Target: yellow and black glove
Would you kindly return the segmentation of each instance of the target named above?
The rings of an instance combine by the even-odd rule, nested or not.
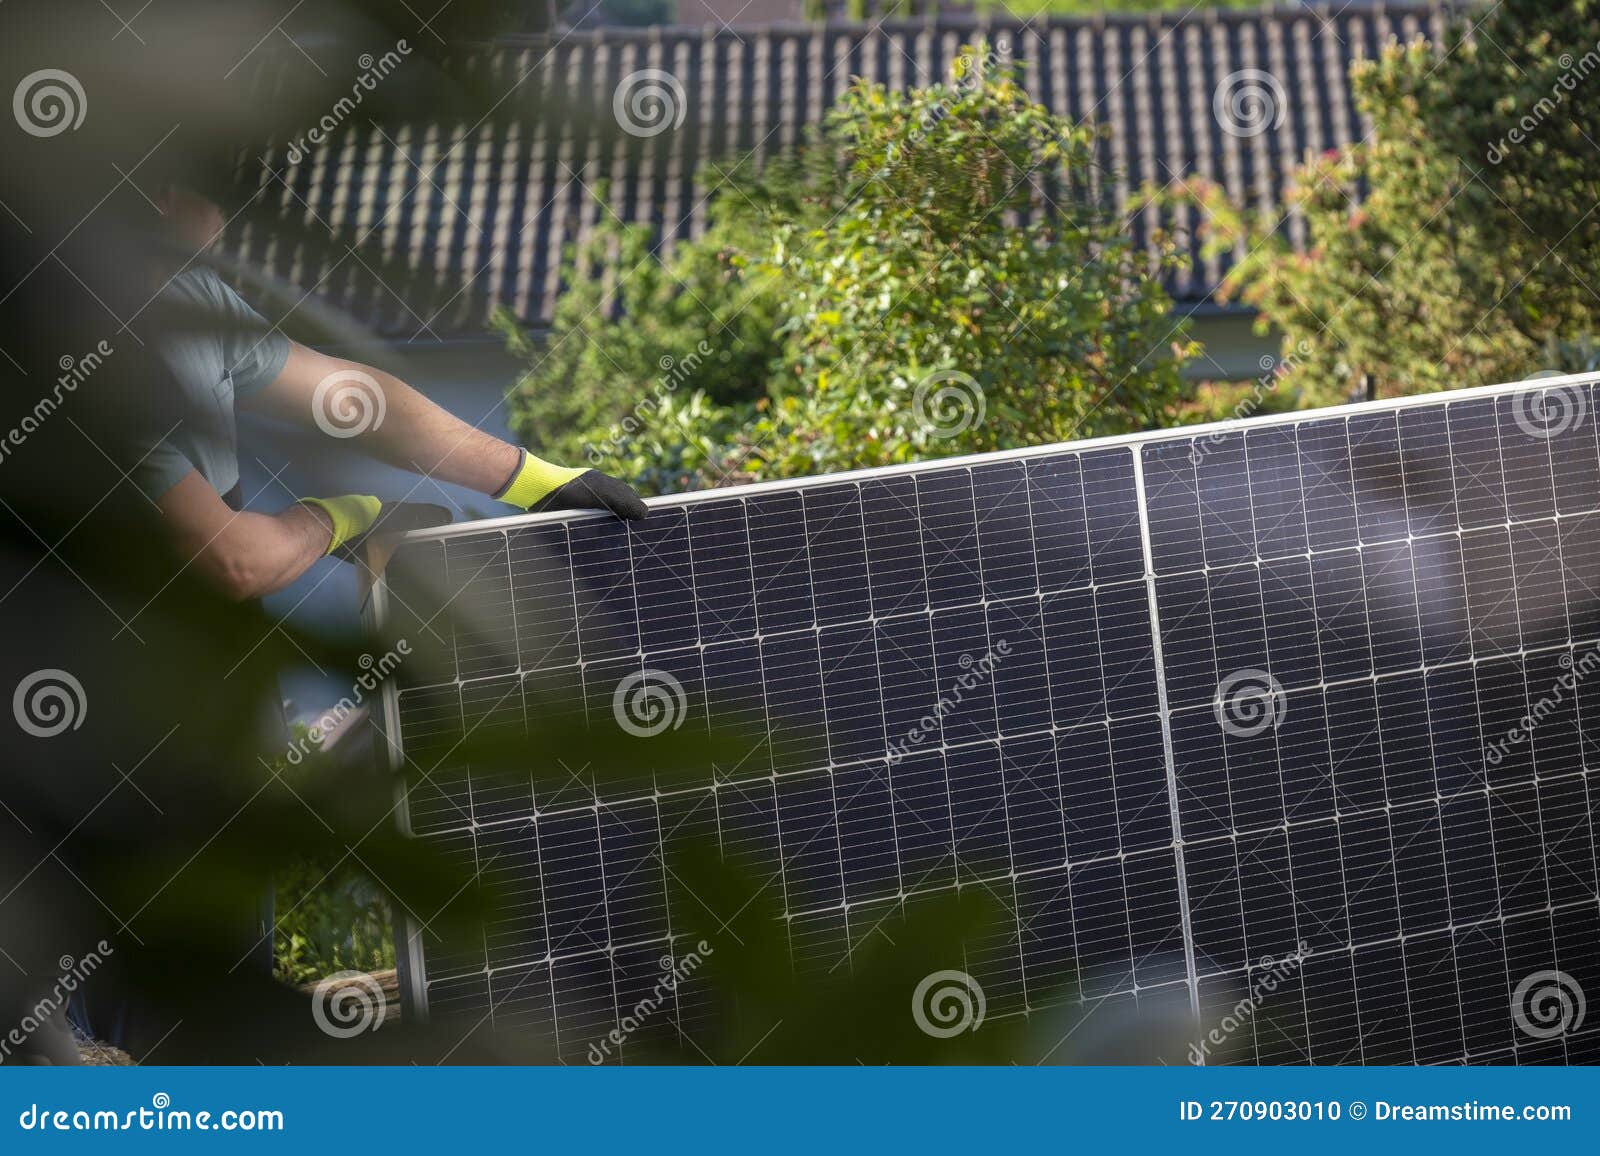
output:
[[[639,520],[646,516],[647,508],[641,498],[626,484],[596,470],[557,466],[524,451],[522,461],[504,489],[493,496],[499,500],[532,512],[555,510],[606,510],[626,520]]]
[[[450,512],[443,507],[426,503],[384,502],[371,495],[344,495],[331,498],[304,498],[299,504],[317,507],[326,514],[332,524],[333,532],[326,554],[347,561],[359,561],[366,544],[373,536],[381,534],[399,534],[412,530],[447,524],[451,521]]]

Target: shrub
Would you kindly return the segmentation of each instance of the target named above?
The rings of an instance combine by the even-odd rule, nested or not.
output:
[[[843,97],[800,158],[723,191],[713,205],[714,228],[668,257],[653,257],[641,228],[610,228],[568,262],[569,289],[542,349],[501,318],[513,347],[533,363],[512,394],[517,431],[527,440],[661,489],[805,474],[1019,446],[1159,425],[1173,419],[1185,394],[1179,368],[1193,350],[1160,282],[1176,260],[1171,248],[1140,249],[1094,199],[1093,133],[1031,102],[1012,69],[981,50],[963,52],[948,83],[900,94],[860,82]]]
[[[1600,14],[1592,2],[1556,6],[1509,0],[1490,11],[1467,39],[1444,46],[1396,45],[1351,71],[1357,104],[1373,128],[1362,141],[1306,162],[1294,174],[1291,205],[1304,224],[1309,246],[1297,254],[1277,230],[1280,221],[1239,211],[1213,186],[1193,181],[1177,194],[1205,211],[1208,247],[1240,256],[1222,291],[1259,308],[1263,327],[1282,331],[1286,349],[1300,349],[1291,378],[1295,392],[1314,403],[1332,403],[1354,395],[1401,394],[1519,379],[1540,368],[1577,370],[1585,366],[1595,304],[1592,271],[1600,257],[1600,224],[1591,213],[1600,193],[1600,155],[1588,133],[1600,110],[1600,84],[1580,84],[1579,73],[1600,72]]]

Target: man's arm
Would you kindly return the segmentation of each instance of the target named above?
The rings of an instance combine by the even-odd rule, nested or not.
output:
[[[561,467],[536,457],[457,418],[393,375],[350,361],[321,354],[293,342],[278,376],[260,389],[241,395],[240,406],[325,433],[333,431],[379,461],[442,481],[463,485],[526,510],[589,509],[608,511],[626,519],[644,518],[646,505],[626,484],[592,469]]]
[[[459,419],[393,375],[354,362],[322,354],[294,342],[279,377],[266,387],[239,400],[244,408],[299,425],[316,427],[319,406],[324,422],[338,423],[339,415],[327,412],[341,389],[371,393],[367,381],[375,381],[382,395],[382,420],[348,439],[365,453],[390,465],[492,495],[502,492],[522,462],[522,450]],[[332,378],[333,383],[318,400],[316,387]],[[344,404],[355,405],[354,391]]]
[[[332,517],[323,509],[299,503],[276,515],[236,512],[229,507],[199,472],[191,470],[157,501],[181,559],[227,598],[240,601],[265,596],[289,585],[329,551],[335,531]]]

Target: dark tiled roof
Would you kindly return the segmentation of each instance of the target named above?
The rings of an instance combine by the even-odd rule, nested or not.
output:
[[[793,146],[857,75],[898,88],[942,80],[959,48],[981,35],[1008,38],[1030,93],[1057,113],[1109,127],[1103,158],[1119,202],[1143,183],[1197,174],[1220,182],[1237,201],[1264,207],[1280,203],[1287,173],[1302,157],[1359,139],[1363,132],[1346,79],[1351,61],[1375,55],[1389,39],[1440,38],[1450,9],[1431,3],[1340,9],[1333,6],[1078,19],[919,22],[580,32],[480,46],[464,64],[505,101],[480,123],[417,123],[380,129],[358,116],[297,165],[275,158],[283,182],[264,176],[268,195],[287,215],[365,234],[390,259],[434,280],[431,290],[390,269],[380,285],[363,260],[315,255],[253,227],[234,240],[240,255],[350,311],[389,336],[480,334],[492,307],[503,303],[535,325],[550,317],[564,245],[580,240],[602,212],[591,193],[604,180],[622,218],[653,223],[667,243],[704,229],[704,190],[694,174],[713,157],[750,153],[756,161]],[[622,79],[643,68],[671,72],[686,97],[681,124],[642,139],[617,132],[612,99]],[[1276,122],[1257,135],[1235,135],[1220,125],[1212,104],[1223,78],[1247,68],[1265,73],[1287,100]],[[1180,300],[1202,301],[1225,270],[1219,262],[1198,262],[1172,287]],[[294,82],[292,59],[261,77],[263,89]]]

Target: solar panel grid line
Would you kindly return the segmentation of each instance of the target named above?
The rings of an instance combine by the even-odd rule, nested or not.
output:
[[[1155,568],[1150,531],[1143,454],[1136,451],[1134,458],[1136,496],[1140,514],[1141,549],[1145,568],[1144,578],[1151,631],[1152,657],[1156,672],[1156,691],[1164,754],[1170,820],[1173,838],[1180,918],[1190,1008],[1196,1023],[1200,1021],[1199,985],[1182,822],[1169,705],[1162,646],[1162,634],[1156,595]]]
[[[1413,1043],[1413,1050],[1416,1045],[1416,1023],[1411,1005],[1410,990],[1406,995],[1406,1018]],[[1382,761],[1382,746],[1379,742],[1379,764],[1382,781],[1384,781],[1384,795],[1389,796],[1387,785],[1389,778],[1386,765]],[[1369,584],[1362,583],[1363,598],[1366,602],[1366,621],[1373,621],[1371,614],[1371,600],[1367,593]],[[1394,875],[1395,909],[1400,909],[1400,881],[1398,881],[1398,872]],[[1402,493],[1405,492],[1405,463],[1400,459],[1400,471],[1402,471]],[[1356,936],[1352,928],[1352,950],[1350,954],[1354,962],[1355,953],[1354,942]],[[1389,833],[1390,845],[1394,840],[1394,829],[1390,824]],[[1421,613],[1418,612],[1418,630],[1421,637]],[[1400,943],[1405,943],[1404,932],[1400,932]],[[1395,415],[1397,438],[1398,443],[1398,415]],[[1346,436],[1349,436],[1349,423],[1346,423]],[[1354,463],[1354,447],[1352,447],[1352,463]],[[1376,672],[1374,672],[1374,682],[1376,682]],[[1293,882],[1291,882],[1291,892],[1293,892]],[[1379,715],[1379,728],[1382,720]],[[1349,897],[1346,904],[1349,905]]]
[[[1502,889],[1499,877],[1499,862],[1497,857],[1493,859],[1494,871],[1494,890],[1496,890],[1496,904],[1502,912],[1506,906],[1506,892]],[[1496,445],[1499,449],[1499,457],[1503,462],[1506,455],[1504,451],[1504,433],[1500,424],[1496,422]],[[1506,967],[1507,982],[1512,971],[1509,949],[1502,937],[1502,958]],[[1510,584],[1510,592],[1517,605],[1517,620],[1522,622],[1522,613],[1520,613],[1520,599],[1517,595],[1517,584],[1515,582]],[[1488,820],[1490,820],[1490,840],[1494,843],[1494,808],[1492,804],[1488,809]],[[1546,452],[1550,457],[1550,474],[1555,475],[1554,455],[1550,455],[1549,441],[1546,443]],[[1510,521],[1510,496],[1506,495],[1507,525]],[[1478,724],[1482,731],[1482,706],[1478,706]],[[1466,1042],[1466,1025],[1462,1025],[1462,1041]],[[1522,632],[1518,632],[1518,642],[1525,642]],[[1466,570],[1462,569],[1462,581],[1466,582]],[[1515,1045],[1519,1041],[1514,1041],[1514,1054],[1516,1049]],[[1446,434],[1448,434],[1448,423],[1446,423]],[[1554,506],[1554,495],[1552,495],[1552,506]],[[1446,887],[1448,887],[1448,876],[1446,876]],[[1456,496],[1459,505],[1459,492]],[[1458,970],[1458,986],[1459,984],[1459,968]]]
[[[1458,927],[1473,927],[1471,921],[1457,920],[1451,873],[1442,869],[1450,854],[1445,838],[1445,806],[1472,792],[1467,785],[1446,797],[1439,784],[1432,782],[1438,820],[1431,820],[1424,814],[1431,807],[1425,800],[1412,805],[1411,795],[1426,788],[1433,778],[1417,779],[1416,768],[1437,767],[1440,763],[1440,742],[1449,741],[1453,753],[1461,744],[1458,729],[1444,733],[1436,709],[1449,705],[1452,686],[1461,686],[1459,679],[1449,679],[1453,671],[1466,676],[1475,732],[1487,736],[1491,732],[1483,709],[1490,663],[1509,661],[1517,708],[1506,707],[1500,714],[1515,718],[1522,706],[1531,706],[1534,664],[1531,660],[1558,654],[1570,664],[1581,642],[1571,598],[1575,583],[1592,595],[1589,571],[1575,571],[1566,556],[1568,543],[1579,543],[1586,526],[1577,522],[1569,531],[1560,529],[1562,520],[1594,511],[1592,501],[1582,508],[1585,487],[1572,483],[1573,477],[1594,477],[1600,467],[1578,462],[1585,474],[1557,465],[1556,443],[1541,446],[1542,459],[1520,447],[1507,459],[1503,448],[1507,411],[1501,405],[1490,428],[1495,440],[1494,458],[1509,461],[1505,473],[1513,479],[1513,489],[1501,501],[1500,527],[1510,563],[1517,568],[1516,579],[1491,592],[1497,596],[1487,609],[1495,610],[1509,598],[1514,606],[1509,621],[1512,634],[1485,638],[1485,654],[1477,654],[1478,600],[1471,596],[1466,557],[1446,551],[1436,560],[1423,547],[1430,541],[1463,540],[1474,502],[1463,502],[1459,484],[1465,481],[1477,487],[1480,475],[1490,471],[1488,456],[1482,456],[1464,480],[1455,471],[1409,471],[1403,453],[1409,447],[1442,445],[1453,460],[1459,456],[1451,445],[1455,429],[1470,430],[1486,414],[1461,411],[1476,398],[1464,396],[1439,407],[1439,416],[1398,406],[1385,422],[1379,415],[1362,421],[1359,437],[1351,440],[1351,418],[1344,416],[1338,424],[1346,452],[1343,461],[1354,461],[1359,454],[1362,476],[1393,477],[1400,502],[1374,506],[1357,502],[1350,466],[1342,471],[1352,479],[1350,487],[1340,486],[1336,460],[1331,471],[1316,459],[1317,437],[1308,446],[1302,434],[1318,434],[1310,420],[1289,422],[1281,432],[1274,424],[1251,425],[1234,446],[1223,448],[1243,468],[1234,476],[1244,481],[1233,493],[1219,492],[1214,475],[1202,488],[1197,479],[1196,497],[1220,495],[1221,503],[1206,502],[1195,506],[1195,522],[1208,518],[1210,524],[1201,526],[1200,587],[1195,591],[1206,607],[1206,619],[1215,619],[1217,610],[1243,607],[1247,615],[1263,625],[1252,629],[1249,639],[1230,639],[1230,646],[1255,646],[1268,669],[1278,670],[1281,658],[1297,669],[1311,669],[1312,678],[1290,684],[1291,693],[1309,689],[1328,699],[1325,710],[1319,700],[1314,721],[1319,724],[1327,749],[1332,749],[1334,706],[1330,691],[1364,690],[1371,730],[1360,739],[1378,738],[1370,757],[1359,761],[1371,769],[1375,793],[1366,806],[1349,811],[1352,820],[1381,817],[1382,842],[1398,860],[1423,856],[1419,863],[1439,863],[1436,886],[1445,912],[1442,934],[1454,935]],[[1034,503],[1035,491],[1027,483],[1036,475],[1050,472],[1049,450],[1014,456],[996,455],[979,464],[963,465],[953,483],[949,463],[930,465],[921,474],[943,474],[934,480],[933,491],[953,493],[957,501],[948,509],[965,512],[952,515],[954,528],[936,562],[951,587],[977,594],[976,600],[947,599],[939,613],[967,608],[970,630],[981,632],[981,643],[993,649],[996,623],[1003,618],[1019,636],[1027,634],[1026,613],[1020,618],[1009,610],[1030,602],[1029,596],[995,597],[997,592],[1011,589],[1031,564],[1042,644],[1050,637],[1041,544],[1053,531],[1044,528]],[[1042,911],[1025,923],[1021,904],[1021,880],[1050,875],[1052,869],[1021,866],[1019,835],[1031,831],[1032,811],[1012,811],[1034,785],[1026,768],[1015,767],[1004,751],[1005,744],[1046,737],[1059,740],[1064,730],[1054,710],[1039,717],[1049,723],[1038,730],[1011,729],[1002,721],[1002,703],[1028,701],[1003,696],[1000,680],[984,691],[983,717],[993,719],[992,731],[980,727],[971,741],[950,742],[951,733],[943,734],[939,759],[952,841],[958,837],[957,819],[972,818],[980,826],[999,811],[999,827],[994,829],[1004,846],[998,848],[997,869],[972,871],[962,864],[961,846],[950,844],[956,861],[956,879],[1001,884],[1010,896],[1009,908],[1017,941],[1025,941],[1033,921]],[[1146,523],[1151,508],[1140,482],[1146,460],[1160,451],[1159,438],[1138,439],[1131,463],[1135,483],[1130,506],[1120,505],[1124,515],[1131,509],[1132,541],[1117,532],[1117,501],[1091,509],[1087,487],[1078,488],[1085,524],[1097,545],[1091,544],[1087,577],[1093,647],[1106,712],[1099,723],[1113,739],[1108,755],[1113,770],[1105,776],[1105,795],[1109,798],[1111,820],[1120,844],[1135,830],[1152,797],[1141,793],[1125,800],[1120,795],[1125,784],[1120,771],[1115,770],[1120,740],[1116,740],[1115,708],[1109,704],[1113,667],[1099,660],[1110,658],[1104,629],[1110,604],[1103,601],[1119,579],[1143,588],[1142,609],[1150,621],[1146,624],[1158,640],[1162,635],[1157,583],[1169,576],[1156,564],[1151,527]],[[1486,859],[1499,926],[1507,927],[1523,909],[1508,901],[1502,876],[1498,823],[1514,823],[1531,838],[1535,855],[1518,861],[1524,878],[1512,882],[1516,898],[1545,896],[1546,930],[1543,939],[1554,947],[1550,937],[1556,933],[1555,913],[1583,907],[1581,903],[1555,905],[1558,866],[1566,873],[1573,872],[1565,858],[1559,864],[1550,863],[1548,850],[1540,842],[1552,829],[1552,807],[1567,806],[1567,812],[1556,812],[1563,823],[1571,807],[1558,794],[1569,780],[1578,799],[1585,799],[1589,789],[1588,773],[1556,740],[1530,744],[1525,754],[1530,784],[1524,789],[1514,784],[1504,789],[1485,783],[1481,796],[1490,804],[1482,811],[1491,843],[1498,849]],[[1445,997],[1438,995],[1433,977],[1448,964],[1451,978],[1447,986],[1465,1001],[1460,950],[1430,954],[1425,944],[1409,951],[1406,946],[1411,933],[1407,926],[1417,905],[1401,888],[1402,878],[1416,869],[1398,861],[1391,869],[1364,875],[1353,894],[1348,877],[1346,855],[1337,854],[1329,867],[1336,869],[1347,906],[1353,900],[1361,902],[1364,914],[1386,912],[1381,919],[1396,928],[1393,950],[1383,957],[1406,973],[1399,978],[1398,999],[1406,1007],[1407,1024],[1403,1039],[1387,1029],[1373,1046],[1374,1054],[1388,1054],[1394,1048],[1409,1048],[1408,1058],[1424,1060],[1424,1044],[1438,1035],[1420,1034],[1414,1022],[1415,1010]],[[1412,623],[1397,634],[1391,628],[1362,642],[1364,668],[1330,671],[1326,663],[1326,644],[1341,640],[1322,631],[1320,587],[1308,579],[1322,558],[1347,551],[1357,562],[1358,578],[1344,589],[1363,600],[1362,626],[1373,621],[1377,626],[1391,627],[1402,618]],[[1305,906],[1298,901],[1302,886],[1295,832],[1310,830],[1317,822],[1314,818],[1304,827],[1295,820],[1285,781],[1262,783],[1271,794],[1257,794],[1267,806],[1266,819],[1255,827],[1239,825],[1233,796],[1234,779],[1243,772],[1248,779],[1249,759],[1235,769],[1233,748],[1225,742],[1221,751],[1227,810],[1230,816],[1225,826],[1231,840],[1255,830],[1272,831],[1275,814],[1281,826],[1281,846],[1272,862],[1281,872],[1289,898],[1286,918],[1274,917],[1298,937]],[[833,866],[840,898],[846,962],[857,941],[852,929],[859,923],[853,918],[844,822],[854,800],[839,798],[839,780],[852,769],[852,761],[839,755],[862,754],[854,764],[866,770],[876,761],[868,752],[835,746],[834,721],[847,722],[846,716],[836,715],[827,702],[818,719],[824,732],[820,770],[826,774],[831,821],[811,830],[807,844],[823,836],[833,843]],[[856,630],[836,650],[839,663],[849,660],[856,651],[870,651],[872,676],[878,686],[886,688],[885,643],[915,664],[921,652],[905,652],[880,626],[894,617],[878,615],[878,570],[869,561],[872,550],[863,515],[866,480],[851,479],[843,483],[854,492],[860,580],[866,586],[866,629]],[[1207,708],[1202,696],[1174,710],[1170,702],[1163,702],[1168,681],[1168,660],[1155,661],[1151,690],[1151,715],[1159,721],[1160,761],[1172,775],[1165,788],[1172,864],[1175,865],[1188,848],[1204,845],[1206,837],[1186,837],[1180,826],[1183,817],[1172,784],[1178,783],[1172,746],[1172,719],[1186,714],[1201,718]],[[1319,528],[1322,542],[1313,542],[1309,525],[1304,558],[1306,579],[1296,584],[1295,572],[1289,565],[1273,571],[1277,603],[1269,606],[1267,574],[1273,563],[1295,558],[1297,509],[1307,515],[1314,504],[1309,489],[1297,501],[1277,501],[1277,490],[1287,476],[1282,466],[1289,447],[1295,447],[1301,470],[1294,471],[1297,488],[1306,489],[1305,479],[1314,474],[1319,484],[1312,487],[1322,498],[1322,505],[1336,515]],[[989,493],[977,484],[981,466],[1019,460],[1019,467],[1009,476],[1013,492],[1021,483],[1026,500],[1022,521],[1030,526],[1025,562],[1016,563],[1005,550],[1010,530],[1004,517],[989,518],[990,507],[985,504]],[[1115,884],[1124,911],[1124,931],[1118,933],[1123,951],[1134,950],[1134,955],[1122,954],[1137,992],[1142,983],[1136,977],[1142,966],[1137,947],[1161,944],[1149,936],[1137,946],[1131,868],[1124,870],[1123,852],[1064,859],[1068,869],[1064,883],[1070,890],[1073,863],[1091,871],[1101,864],[1115,865]],[[1432,568],[1427,571],[1429,578],[1453,567],[1461,574],[1462,589],[1466,592],[1457,611],[1446,606],[1446,619],[1424,618],[1425,600],[1420,595],[1425,588],[1423,560]],[[960,755],[964,774],[978,768],[991,778],[984,811],[957,817],[953,798],[950,757]],[[1278,613],[1281,626],[1283,608],[1298,599],[1319,626],[1307,642],[1291,640],[1286,650],[1279,654],[1279,631],[1273,627],[1271,615]],[[745,523],[743,544],[747,574],[754,576],[757,568],[753,534],[750,532],[751,504],[777,492],[759,487],[736,499],[735,507]],[[901,900],[916,891],[905,886],[903,850],[898,805],[889,806],[889,830],[886,832]],[[1431,625],[1446,620],[1453,614],[1469,623],[1466,636],[1456,641],[1451,650],[1430,649]],[[1054,704],[1066,688],[1057,688],[1055,663],[1041,662],[1034,684],[1044,688],[1045,697]],[[1021,993],[1021,1007],[1030,1005],[1028,954],[1023,945],[1015,978],[1003,981]],[[923,480],[916,471],[878,475],[908,482],[920,520],[926,529],[925,513],[922,511]],[[1315,1008],[1312,984],[1297,981],[1301,1033],[1312,1020]],[[931,605],[932,569],[927,560],[922,535],[916,532],[922,586],[930,591],[928,613],[931,619],[936,608]],[[1187,922],[1187,914],[1177,910],[1191,901],[1189,881],[1175,882],[1174,918],[1180,925]],[[1270,764],[1284,765],[1286,737],[1273,730],[1263,748],[1270,751]],[[889,699],[879,699],[873,730],[886,741],[890,738]],[[1069,904],[1066,921],[1072,941],[1085,948],[1077,903]],[[1364,944],[1352,933],[1348,939],[1351,958],[1391,940],[1370,938]],[[642,618],[635,622],[635,649],[629,662],[644,663],[647,652],[643,642]],[[1143,553],[1136,577],[1117,569],[1127,559],[1128,547]],[[1054,771],[1058,797],[1066,799],[1066,765],[1058,754]],[[1196,965],[1185,959],[1186,987],[1192,1001],[1197,998]],[[1582,703],[1572,703],[1572,721],[1564,724],[1575,737],[1582,733]],[[1071,808],[1060,806],[1060,838],[1070,841]],[[1511,975],[1510,942],[1501,936],[1502,977]],[[753,584],[750,586],[753,622],[767,618]],[[1241,934],[1270,926],[1240,912]],[[936,669],[939,653],[947,653],[936,637],[926,653],[929,666]],[[797,910],[786,902],[792,918],[829,911],[831,904]],[[813,503],[808,499],[819,487],[804,484],[795,488],[801,498],[802,512]],[[1124,662],[1118,669],[1118,686],[1139,673],[1135,665]],[[1085,894],[1086,901],[1099,901],[1110,878],[1098,882]],[[1375,885],[1388,895],[1376,908],[1369,906],[1367,892]],[[1588,839],[1587,867],[1590,879],[1596,869],[1592,827]],[[850,696],[829,696],[827,682],[818,668],[818,695],[843,701]],[[896,805],[893,767],[883,767],[889,796]],[[1408,988],[1411,969],[1430,984],[1427,990]],[[1342,524],[1355,528],[1353,544],[1340,545]],[[612,972],[612,1004],[620,1011],[618,973]],[[1085,476],[1104,474],[1105,458],[1090,463]],[[590,673],[589,659],[579,658],[579,677],[587,685]],[[1368,604],[1369,588],[1385,596],[1380,610]],[[1408,699],[1420,704],[1411,712],[1391,713],[1396,704],[1403,706]],[[613,951],[618,940],[608,913],[604,919]],[[1212,654],[1221,650],[1215,628],[1207,630]],[[768,678],[762,653],[756,667],[760,670],[764,697]],[[1574,822],[1562,835],[1562,841],[1586,830]],[[1254,856],[1274,843],[1253,837]],[[1537,593],[1529,612],[1523,611],[1524,591]],[[1531,625],[1546,633],[1537,635],[1525,626],[1532,611],[1540,616]],[[972,755],[994,746],[995,756],[972,761]],[[595,694],[585,692],[586,712],[597,708]],[[780,811],[773,830],[781,840],[785,824]],[[1074,463],[1085,461],[1081,451],[1059,456]],[[775,769],[771,781],[775,792],[786,774]],[[1522,792],[1501,804],[1495,792]],[[1453,661],[1440,659],[1465,648],[1465,657]],[[666,853],[663,833],[658,830],[658,856]],[[1351,760],[1359,752],[1353,743],[1341,758]],[[1491,655],[1488,643],[1503,639],[1511,646],[1494,648]],[[819,619],[812,628],[820,639],[826,627]],[[871,776],[862,775],[862,792],[872,787]],[[1508,838],[1504,845],[1506,855],[1519,845]],[[479,828],[488,826],[469,813],[468,821]],[[720,815],[716,825],[720,840],[726,843]],[[630,540],[630,570],[638,570]],[[1315,796],[1309,790],[1298,797],[1303,804]],[[1338,517],[1342,489],[1346,516]],[[633,601],[635,615],[642,613],[643,602]],[[763,698],[762,712],[771,714],[770,702]],[[700,595],[692,597],[696,615],[699,613]],[[803,778],[808,773],[804,768],[788,778]],[[700,618],[695,621],[695,634],[703,633]],[[1427,605],[1428,613],[1438,615],[1438,606]],[[1561,773],[1561,767],[1575,767],[1567,776]],[[1395,799],[1402,800],[1398,811],[1391,810]],[[587,620],[580,608],[573,619]],[[1478,501],[1479,521],[1483,521],[1482,501]],[[1496,524],[1486,521],[1480,529],[1489,530]],[[1262,516],[1271,498],[1272,508],[1267,517]],[[918,611],[905,615],[905,622],[917,617]],[[781,871],[787,857],[780,854],[778,862]],[[1243,887],[1236,902],[1246,903]],[[476,652],[470,645],[464,652],[469,658]],[[1327,877],[1313,872],[1308,881]],[[470,696],[460,691],[460,701],[464,704]],[[1459,521],[1454,520],[1454,510],[1463,510]],[[1409,658],[1415,665],[1395,665]],[[1584,879],[1573,875],[1579,889]],[[870,910],[860,923],[870,923]],[[1343,762],[1332,765],[1329,777]],[[456,685],[463,686],[458,668]],[[1187,939],[1189,928],[1182,926],[1182,934]],[[828,483],[838,489],[841,479]],[[1059,639],[1045,644],[1049,651]],[[522,676],[520,661],[514,674]],[[1258,485],[1258,478],[1267,480],[1266,486]],[[1196,689],[1207,689],[1201,679]],[[1371,962],[1361,965],[1363,975]],[[1364,564],[1370,553],[1373,565]],[[1593,430],[1585,430],[1593,443]],[[997,563],[992,575],[989,562]],[[1186,954],[1194,949],[1186,942]],[[1333,484],[1322,485],[1331,476]]]
[[[1288,877],[1287,890],[1292,898],[1302,893],[1295,874],[1294,856],[1290,852],[1287,827],[1291,811],[1280,773],[1278,785],[1278,802],[1284,815],[1284,869]],[[1274,665],[1272,633],[1266,629],[1265,591],[1262,587],[1258,560],[1256,574],[1258,595],[1262,601],[1263,645],[1269,668]],[[1291,900],[1290,913],[1294,923],[1294,937],[1297,952],[1308,939],[1302,920],[1303,906]],[[1262,539],[1261,527],[1255,515],[1258,503],[1251,472],[1247,464],[1246,481],[1251,490],[1252,528],[1257,543]],[[1303,492],[1299,504],[1292,502],[1279,515],[1272,528],[1275,532],[1299,508],[1303,520]],[[1300,992],[1301,1012],[1306,1023],[1310,1018],[1310,1009],[1306,986],[1300,977],[1296,977]],[[1283,763],[1281,746],[1275,728],[1271,733],[1275,751],[1274,762],[1281,767]],[[1247,435],[1245,441],[1247,463],[1250,457],[1251,438]],[[1298,468],[1296,468],[1295,489],[1299,492]],[[1292,427],[1289,435],[1295,436]]]

